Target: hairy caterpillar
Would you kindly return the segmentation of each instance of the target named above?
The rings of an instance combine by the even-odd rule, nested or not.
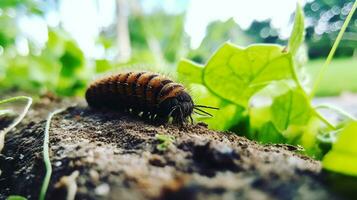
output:
[[[184,124],[189,117],[192,123],[192,113],[211,116],[213,116],[200,108],[218,109],[212,107],[200,105],[195,105],[190,95],[185,90],[184,86],[169,79],[161,75],[149,72],[128,72],[124,73],[121,73],[100,79],[91,84],[86,91],[86,100],[90,107],[97,108],[108,108],[126,111],[150,119],[159,123],[167,123],[172,116],[173,123]]]

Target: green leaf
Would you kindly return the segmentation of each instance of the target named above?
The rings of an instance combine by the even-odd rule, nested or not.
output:
[[[241,117],[244,110],[241,106],[238,106],[222,99],[216,96],[206,89],[207,88],[200,84],[191,84],[191,94],[195,100],[195,104],[205,105],[219,108],[219,110],[206,110],[215,117],[202,117],[198,115],[193,115],[194,118],[200,121],[207,123],[211,129],[220,130],[227,130],[238,122]]]
[[[288,46],[290,51],[292,55],[295,55],[297,51],[304,39],[304,16],[303,11],[299,3],[298,3],[296,8],[295,15],[295,19],[293,28],[292,33],[290,37]]]
[[[51,52],[53,54],[57,57],[61,56],[65,50],[65,44],[68,39],[68,35],[61,30],[60,30],[53,28],[49,28],[48,35],[48,39],[46,49],[47,52]]]
[[[109,61],[105,59],[99,59],[95,61],[95,66],[96,70],[94,70],[98,73],[102,73],[108,71],[113,68],[113,67]]]
[[[7,197],[6,200],[26,200],[28,199],[22,196],[16,195],[11,195]]]
[[[271,107],[272,122],[276,127],[279,131],[283,131],[287,130],[289,126],[294,125],[304,125],[308,122],[312,115],[312,109],[309,100],[306,96],[301,90],[296,89],[294,90],[289,90],[285,93],[275,98]]]
[[[0,8],[2,9],[10,7],[14,7],[18,6],[23,2],[20,0],[3,0],[1,1],[0,2]]]
[[[202,83],[202,78],[203,66],[188,60],[184,59],[179,62],[177,70],[179,75],[179,79],[182,80],[187,81],[191,83]]]
[[[73,41],[68,41],[66,44],[64,53],[60,59],[60,60],[62,64],[61,76],[68,77],[72,77],[75,73],[75,71],[83,65],[84,61],[84,55],[82,51],[77,46]]]
[[[156,134],[155,136],[158,141],[163,142],[173,142],[175,138],[173,136],[161,134]]]
[[[170,144],[171,145],[175,140],[175,138],[173,136],[161,134],[156,134],[155,136],[156,138],[159,142],[160,143],[156,146],[157,150],[162,151],[166,151]]]
[[[230,103],[226,102],[221,102],[221,105],[216,107],[220,107],[218,111],[211,111],[210,109],[209,113],[213,115],[215,117],[201,117],[199,116],[195,118],[208,124],[210,129],[221,130],[227,130],[231,128],[233,126],[237,124],[242,117],[243,109],[240,107]]]
[[[264,123],[257,134],[255,139],[263,143],[286,143],[286,138],[276,129],[275,125],[271,122]]]
[[[254,107],[250,107],[249,109],[250,125],[250,129],[251,129],[248,137],[251,139],[257,140],[263,143],[284,143],[287,141],[286,140],[281,132],[277,130],[275,126],[271,121],[271,107],[270,105],[268,106]]]
[[[348,175],[357,176],[357,147],[356,143],[357,139],[357,121],[352,122],[345,127],[340,134],[335,144],[334,143],[332,149],[323,159],[323,166],[325,169]]]
[[[293,63],[290,53],[283,52],[283,47],[276,45],[253,45],[246,48],[241,48],[230,43],[226,43],[217,51],[209,61],[203,71],[203,81],[206,87],[213,93],[221,98],[244,107],[247,107],[249,99],[258,91],[273,81],[292,78]]]

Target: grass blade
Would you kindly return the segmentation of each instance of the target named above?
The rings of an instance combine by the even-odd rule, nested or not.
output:
[[[43,157],[45,165],[46,171],[45,177],[43,182],[42,185],[40,193],[39,200],[45,200],[46,194],[50,180],[52,172],[52,168],[51,163],[49,156],[49,131],[52,118],[57,114],[58,114],[64,111],[66,109],[58,109],[53,112],[49,114],[47,119],[46,122],[44,139],[43,148]]]
[[[313,98],[320,83],[324,74],[325,74],[327,67],[330,63],[338,46],[347,27],[357,7],[357,0],[356,0],[348,15],[345,20],[343,25],[333,45],[323,66],[321,68],[314,83],[312,90],[310,94],[310,99],[312,99]]]

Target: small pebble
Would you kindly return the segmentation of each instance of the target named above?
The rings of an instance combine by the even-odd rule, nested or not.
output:
[[[99,181],[99,174],[95,169],[94,171],[93,169],[89,171],[89,176],[90,174],[91,179],[94,183],[98,183]]]
[[[198,122],[197,125],[204,127],[206,127],[207,129],[208,126],[209,125],[203,122]]]
[[[115,155],[120,154],[120,150],[118,149],[114,149],[113,152]]]
[[[6,156],[5,161],[11,161],[15,159],[12,157],[7,157]]]
[[[153,154],[150,158],[149,161],[150,164],[156,166],[160,167],[164,167],[166,163],[165,159],[158,155]]]
[[[53,166],[58,167],[62,165],[62,162],[60,161],[58,161],[53,164],[55,165]]]
[[[234,150],[230,147],[224,144],[217,144],[217,148],[216,146],[217,151],[223,154],[231,154],[233,151]]]
[[[108,184],[106,183],[104,183],[100,185],[95,188],[95,194],[99,196],[104,196],[108,195],[108,194],[110,190],[110,188]]]

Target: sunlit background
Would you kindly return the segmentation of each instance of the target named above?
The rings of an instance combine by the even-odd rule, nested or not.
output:
[[[82,95],[88,81],[99,74],[117,70],[122,67],[147,67],[175,74],[176,63],[184,57],[200,63],[205,63],[212,53],[225,41],[230,41],[243,47],[253,43],[274,43],[286,45],[291,31],[296,1],[292,0],[213,0],[207,1],[199,0],[50,0],[0,0],[0,82],[1,90],[18,90],[39,93],[52,92],[59,95]],[[306,35],[305,44],[300,53],[303,57],[309,73],[314,76],[326,57],[336,36],[353,4],[353,0],[317,0],[301,2],[305,12]],[[357,18],[355,14],[336,53],[335,58],[317,95],[337,95],[344,91],[357,91],[357,83],[354,79],[357,75]]]

